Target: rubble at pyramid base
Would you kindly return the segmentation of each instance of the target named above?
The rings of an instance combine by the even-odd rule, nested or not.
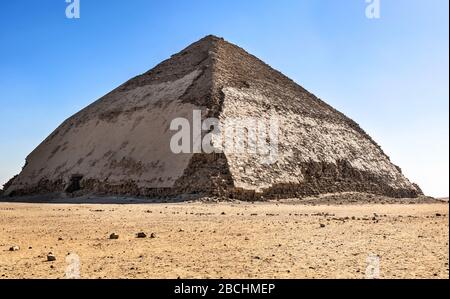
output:
[[[310,174],[304,184],[279,184],[260,191],[248,190],[231,186],[225,188],[215,180],[211,180],[209,188],[205,188],[205,184],[193,177],[188,181],[176,183],[177,187],[173,188],[143,188],[131,181],[119,185],[110,184],[93,179],[82,180],[77,190],[70,190],[71,183],[66,183],[61,180],[55,181],[42,180],[35,188],[15,191],[8,196],[20,196],[53,194],[57,197],[61,195],[77,197],[86,196],[105,196],[109,195],[155,199],[174,199],[182,197],[193,198],[213,197],[225,200],[232,199],[247,201],[260,201],[278,199],[302,198],[324,194],[330,194],[352,192],[367,193],[394,198],[416,198],[422,196],[422,192],[416,192],[410,189],[396,189],[382,182],[380,178],[373,177],[370,173],[364,173],[348,167],[348,164],[343,161],[337,165],[321,163],[303,163],[305,172]],[[217,162],[224,159],[222,155],[213,154],[209,155],[200,155],[194,160],[199,164],[190,166],[192,173],[197,168],[202,168],[202,164]],[[337,177],[326,176],[333,174]]]

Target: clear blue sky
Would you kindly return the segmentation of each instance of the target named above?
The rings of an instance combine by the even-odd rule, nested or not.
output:
[[[381,19],[369,20],[365,17],[366,0],[159,0],[81,0],[81,19],[65,18],[65,0],[23,0],[19,1],[1,1],[0,8],[0,185],[19,172],[27,155],[65,119],[130,78],[144,72],[196,40],[208,34],[215,34],[241,46],[281,71],[324,100],[357,121],[383,148],[402,169],[411,180],[421,185],[426,193],[435,196],[449,196],[449,63],[448,0],[381,0]]]

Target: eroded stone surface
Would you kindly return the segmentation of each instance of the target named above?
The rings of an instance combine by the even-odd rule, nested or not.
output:
[[[420,187],[410,183],[377,144],[354,122],[294,82],[244,50],[219,38],[208,36],[158,65],[154,69],[129,81],[67,120],[27,157],[27,162],[20,175],[6,185],[6,194],[13,195],[41,194],[54,192],[112,194],[153,197],[199,194],[247,199],[300,197],[318,194],[350,191],[367,192],[396,197],[415,197],[421,194]],[[193,109],[202,110],[203,118],[215,117],[223,121],[230,117],[243,118],[247,117],[270,118],[274,113],[280,120],[279,158],[275,164],[266,165],[259,162],[259,156],[251,154],[173,154],[170,149],[170,140],[174,133],[169,130],[172,119],[182,117],[192,121]]]
[[[225,98],[222,116],[223,120],[240,117],[265,119],[264,123],[270,123],[270,118],[275,116],[279,123],[280,128],[277,161],[272,164],[265,164],[260,152],[254,154],[232,153],[226,155],[236,187],[257,192],[263,192],[280,184],[286,184],[299,187],[299,196],[327,192],[338,192],[355,190],[360,191],[373,191],[377,193],[388,193],[393,196],[411,196],[406,193],[415,188],[390,161],[377,145],[360,132],[341,122],[333,122],[326,119],[300,115],[287,110],[281,114],[275,110],[267,113],[264,107],[270,106],[271,100],[260,94],[258,90],[246,89],[224,88]],[[311,178],[323,179],[322,186],[312,186]]]

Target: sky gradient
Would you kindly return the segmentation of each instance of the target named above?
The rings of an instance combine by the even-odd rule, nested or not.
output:
[[[64,0],[2,1],[0,5],[0,140],[0,185],[19,172],[28,154],[67,118],[127,80],[150,69],[160,62],[206,35],[214,34],[238,45],[257,56],[357,122],[379,143],[395,164],[399,165],[410,180],[419,184],[427,194],[440,197],[449,196],[449,31],[449,0],[381,0],[381,19],[368,19],[365,14],[366,6],[365,0],[189,0],[132,0],[81,0],[81,19],[67,19],[65,15],[66,4]]]

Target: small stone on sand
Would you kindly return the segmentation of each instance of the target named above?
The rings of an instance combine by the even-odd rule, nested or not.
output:
[[[47,261],[50,262],[56,261],[56,257],[53,255],[54,254],[50,252],[47,256]]]
[[[112,233],[109,237],[109,239],[114,240],[115,240],[119,239],[119,235],[118,235],[114,233]]]
[[[137,233],[137,238],[146,238],[147,236],[144,232],[141,232]]]

